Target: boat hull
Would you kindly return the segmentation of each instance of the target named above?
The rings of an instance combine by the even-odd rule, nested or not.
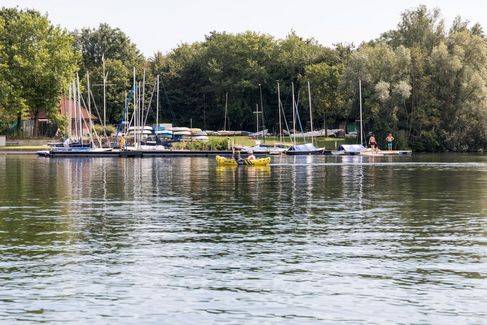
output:
[[[288,155],[296,156],[299,155],[321,155],[330,154],[332,153],[324,149],[317,149],[319,150],[305,151],[289,150],[285,152],[287,156]]]
[[[267,166],[271,163],[271,158],[269,157],[252,160],[243,159],[239,161],[237,161],[234,159],[227,158],[220,156],[217,155],[216,158],[217,164],[220,166],[240,166],[238,165],[247,166]]]

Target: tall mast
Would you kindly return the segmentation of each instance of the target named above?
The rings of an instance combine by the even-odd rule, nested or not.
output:
[[[258,139],[259,125],[259,115],[261,112],[259,110],[259,106],[260,105],[256,104],[256,111],[252,112],[255,114],[256,114],[256,133],[257,131],[256,135],[256,139]]]
[[[256,104],[256,123],[257,121],[256,127],[256,131],[257,133],[256,138],[258,138],[259,126],[259,106],[260,105]]]
[[[362,103],[361,78],[359,78],[359,96],[360,114],[360,144],[363,145],[363,127],[362,110]]]
[[[107,76],[105,70],[105,60],[104,55],[103,53],[102,60],[102,64],[103,82],[103,129],[106,130],[106,82]]]
[[[140,148],[140,143],[142,136],[142,119],[141,108],[142,110],[141,103],[141,83],[139,80],[138,99],[138,108],[137,112],[138,116],[138,135],[137,148]]]
[[[292,82],[292,104],[293,122],[293,144],[296,144],[296,129],[295,131],[296,125],[296,114],[295,103],[294,86],[294,82]]]
[[[91,143],[92,141],[93,146],[95,146],[94,141],[92,135],[93,132],[91,115],[91,102],[90,89],[89,72],[86,73],[87,85],[88,103],[89,122],[88,125],[89,132]]]
[[[77,118],[77,114],[76,89],[76,79],[74,79],[72,84],[73,94],[73,102],[74,128],[74,133],[73,135],[75,139],[78,139],[78,133]]]
[[[224,121],[224,129],[222,130],[226,131],[227,121],[227,113],[228,97],[228,92],[226,92],[225,103]]]
[[[279,125],[279,142],[282,143],[282,128],[281,119],[282,121],[281,112],[281,107],[280,90],[280,86],[278,81],[277,81],[278,99],[278,107]]]
[[[78,110],[79,116],[79,129],[80,143],[82,143],[82,134],[83,136],[82,127],[82,122],[83,118],[81,108],[81,98],[80,89],[79,74],[77,74],[77,90],[78,102],[78,106],[79,112]]]
[[[160,88],[159,83],[160,75],[157,75],[157,93],[156,98],[157,96],[156,103],[156,131],[158,130],[159,126],[159,86]]]
[[[68,86],[68,127],[68,138],[71,138],[72,134],[72,93],[72,86],[70,83]]]
[[[206,97],[204,93],[203,96],[203,129],[206,130]]]
[[[263,140],[265,143],[265,129],[264,116],[263,105],[262,92],[262,88],[260,83],[259,85],[260,101],[261,114],[262,120],[263,136]]]
[[[141,117],[140,115],[141,120],[140,124],[141,128],[141,141],[142,139],[142,131],[144,126],[144,119],[145,101],[145,87],[146,75],[146,71],[144,67],[143,73],[142,92],[142,100]]]
[[[310,84],[309,79],[307,83],[308,88],[309,104],[310,117],[311,131],[311,142],[314,143],[313,132],[313,124],[312,111],[311,94],[310,88]]]
[[[124,113],[124,118],[123,120],[125,123],[130,120],[128,119],[129,115],[128,110],[128,105],[129,105],[127,92],[125,91],[124,95],[125,99],[124,105],[125,105],[126,110]],[[121,131],[125,134],[127,134],[127,124],[123,125]]]
[[[137,132],[136,126],[137,122],[137,108],[136,103],[137,103],[136,84],[136,71],[134,66],[133,71],[133,95],[134,101],[133,105],[134,109],[133,114],[132,120],[133,118],[134,136],[134,142],[138,141],[137,140],[136,138]]]

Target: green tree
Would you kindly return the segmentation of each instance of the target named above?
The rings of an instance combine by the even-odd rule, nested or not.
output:
[[[487,64],[487,44],[483,38],[474,34],[468,29],[457,31],[453,30],[448,36],[446,40],[434,48],[430,60],[432,77],[432,86],[437,94],[436,101],[439,108],[441,123],[441,131],[439,135],[441,141],[442,149],[457,151],[471,151],[487,146],[487,72],[485,68]]]
[[[100,24],[98,28],[85,28],[74,32],[75,40],[74,48],[81,52],[82,56],[82,62],[80,72],[80,76],[84,77],[87,71],[90,75],[93,95],[100,114],[100,118],[103,119],[103,61],[105,61],[106,93],[106,108],[107,124],[114,123],[118,123],[123,113],[125,97],[126,92],[132,88],[132,82],[133,70],[135,67],[140,79],[145,63],[145,59],[140,53],[136,46],[125,33],[118,28],[113,28],[107,24]]]
[[[406,47],[410,53],[411,60],[409,78],[409,87],[399,87],[397,93],[408,93],[412,95],[403,103],[407,114],[407,133],[409,142],[413,149],[423,151],[454,150],[478,150],[487,146],[485,116],[486,112],[485,93],[485,60],[486,42],[481,25],[475,24],[469,29],[469,22],[456,17],[447,35],[439,9],[430,11],[424,5],[412,10],[408,10],[403,13],[397,29],[383,34],[380,40],[395,48],[402,46]]]
[[[344,64],[339,64],[331,65],[325,62],[309,65],[305,67],[304,75],[300,79],[300,85],[306,85],[309,80],[312,97],[313,116],[315,123],[314,128],[326,121],[326,127],[330,128],[338,122],[346,119],[349,114],[349,107],[346,106],[345,93],[339,88],[342,81],[344,69]],[[303,92],[302,96],[306,105],[309,105],[308,101],[307,90],[306,93]]]
[[[410,77],[411,61],[409,50],[401,45],[395,49],[381,41],[363,45],[357,52],[352,54],[346,70],[344,74],[343,85],[348,89],[350,96],[354,101],[350,102],[353,108],[354,116],[358,116],[358,80],[361,79],[362,83],[363,104],[364,110],[363,116],[365,132],[375,132],[380,143],[387,132],[399,133],[402,137],[406,137],[407,131],[408,112],[405,106],[405,102],[411,95]],[[407,139],[401,139],[407,145]]]
[[[102,59],[118,60],[124,63],[128,68],[137,67],[145,60],[140,53],[136,46],[125,33],[118,28],[113,28],[103,22],[97,29],[85,28],[74,32],[75,38],[75,48],[82,53],[82,75],[87,70],[89,71],[102,65]]]
[[[0,101],[1,117],[11,119],[15,114],[17,121],[17,126],[20,127],[20,122],[28,112],[34,115],[35,121],[34,133],[37,133],[37,118],[40,110],[46,110],[51,119],[60,120],[59,109],[59,100],[66,88],[69,80],[78,68],[79,55],[73,49],[73,39],[66,31],[51,24],[47,17],[34,10],[19,10],[15,8],[1,8],[0,13],[0,68],[1,72],[0,83],[1,90]]]

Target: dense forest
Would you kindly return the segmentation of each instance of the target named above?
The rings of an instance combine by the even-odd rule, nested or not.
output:
[[[355,46],[351,44],[337,44],[332,47],[323,46],[313,39],[304,39],[292,31],[282,40],[269,35],[252,32],[237,34],[211,31],[202,42],[180,45],[168,53],[158,52],[146,59],[125,33],[104,23],[95,29],[87,28],[70,32],[52,24],[36,10],[0,9],[0,120],[5,127],[46,109],[53,122],[64,125],[57,108],[59,97],[66,93],[67,85],[77,72],[83,81],[89,72],[97,105],[102,105],[103,61],[105,66],[107,82],[107,117],[109,123],[116,124],[120,121],[126,95],[131,87],[134,67],[139,80],[146,70],[147,98],[149,102],[156,75],[160,75],[160,103],[162,120],[187,127],[191,118],[193,125],[205,129],[223,129],[225,104],[228,97],[228,128],[236,130],[256,130],[254,109],[262,103],[265,127],[273,131],[277,129],[278,103],[277,86],[279,82],[282,103],[289,120],[291,113],[291,85],[294,84],[304,128],[310,130],[308,106],[307,82],[311,85],[314,128],[333,128],[357,121],[359,113],[358,79],[362,84],[365,133],[373,132],[382,140],[387,132],[393,132],[401,148],[409,147],[416,151],[475,151],[487,148],[487,40],[481,26],[458,18],[450,26],[446,26],[439,10],[420,7],[402,12],[396,29],[384,32],[379,38]],[[148,122],[155,120],[154,113]]]

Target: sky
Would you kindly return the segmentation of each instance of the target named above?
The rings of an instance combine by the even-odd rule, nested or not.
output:
[[[47,14],[51,22],[72,31],[86,27],[95,28],[101,23],[107,23],[111,26],[119,28],[128,35],[146,57],[151,57],[157,50],[166,53],[175,48],[180,44],[204,40],[205,35],[212,31],[237,33],[249,30],[269,34],[277,38],[283,38],[292,30],[302,37],[315,39],[327,47],[337,43],[353,43],[358,46],[362,41],[367,41],[379,37],[381,33],[396,27],[404,10],[412,9],[423,3],[431,9],[440,8],[448,27],[457,15],[474,23],[479,22],[487,32],[487,1],[475,0],[421,0],[336,0],[332,1],[320,0],[192,0],[137,0],[133,1],[115,0],[0,0],[0,6],[38,9],[42,13]]]

